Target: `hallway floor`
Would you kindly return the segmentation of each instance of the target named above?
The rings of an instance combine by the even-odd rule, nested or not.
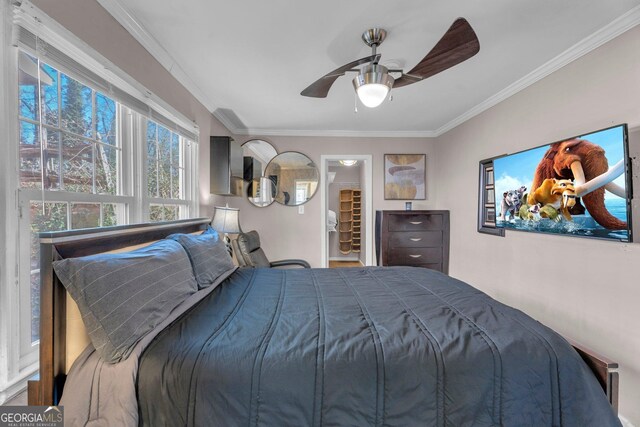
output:
[[[357,267],[361,267],[364,265],[359,261],[329,261],[329,268],[340,268]]]

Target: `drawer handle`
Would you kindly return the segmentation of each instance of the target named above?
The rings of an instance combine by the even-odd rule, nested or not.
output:
[[[411,224],[416,225],[422,224],[422,221],[410,221]]]
[[[420,241],[423,239],[421,238],[410,238],[411,241],[416,242]]]
[[[412,258],[419,258],[423,255],[420,254],[414,255],[410,254],[409,256]]]

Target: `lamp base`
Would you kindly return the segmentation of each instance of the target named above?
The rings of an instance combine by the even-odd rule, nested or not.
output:
[[[231,257],[233,254],[231,243],[231,241],[228,234],[226,233],[225,232],[223,240],[225,244],[227,251]]]

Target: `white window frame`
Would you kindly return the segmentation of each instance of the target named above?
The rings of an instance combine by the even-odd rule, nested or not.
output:
[[[15,25],[20,25],[48,42],[85,67],[156,111],[179,126],[195,135],[195,141],[188,141],[192,146],[185,158],[185,168],[189,175],[185,191],[188,216],[197,218],[199,211],[198,170],[198,129],[191,120],[185,117],[32,4],[27,0],[16,6],[6,1],[0,2],[0,59],[0,140],[5,141],[0,158],[0,217],[4,217],[0,225],[0,269],[0,403],[25,388],[27,379],[37,372],[39,344],[31,345],[30,325],[31,321],[29,296],[25,296],[28,284],[21,283],[19,260],[30,258],[21,253],[28,244],[28,236],[21,235],[27,244],[21,244],[20,226],[24,227],[24,216],[29,217],[29,200],[42,201],[128,203],[128,223],[148,222],[148,204],[146,200],[146,176],[145,165],[146,138],[138,134],[147,129],[143,124],[144,117],[119,103],[120,125],[118,130],[122,148],[122,196],[72,193],[57,190],[45,191],[19,188],[19,160],[18,80],[18,48],[13,44],[12,35]],[[54,68],[68,74],[55,63],[50,63]],[[32,55],[30,49],[19,47]],[[82,83],[91,87],[86,81],[78,79]],[[173,198],[166,203],[176,204]],[[104,94],[100,88],[91,88]]]

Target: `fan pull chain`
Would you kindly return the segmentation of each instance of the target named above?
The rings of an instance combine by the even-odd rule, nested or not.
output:
[[[357,104],[358,96],[357,98],[357,93],[354,93],[354,114],[357,114],[358,112]]]
[[[389,93],[389,98],[388,98],[391,103],[393,100],[393,93],[391,89]]]

